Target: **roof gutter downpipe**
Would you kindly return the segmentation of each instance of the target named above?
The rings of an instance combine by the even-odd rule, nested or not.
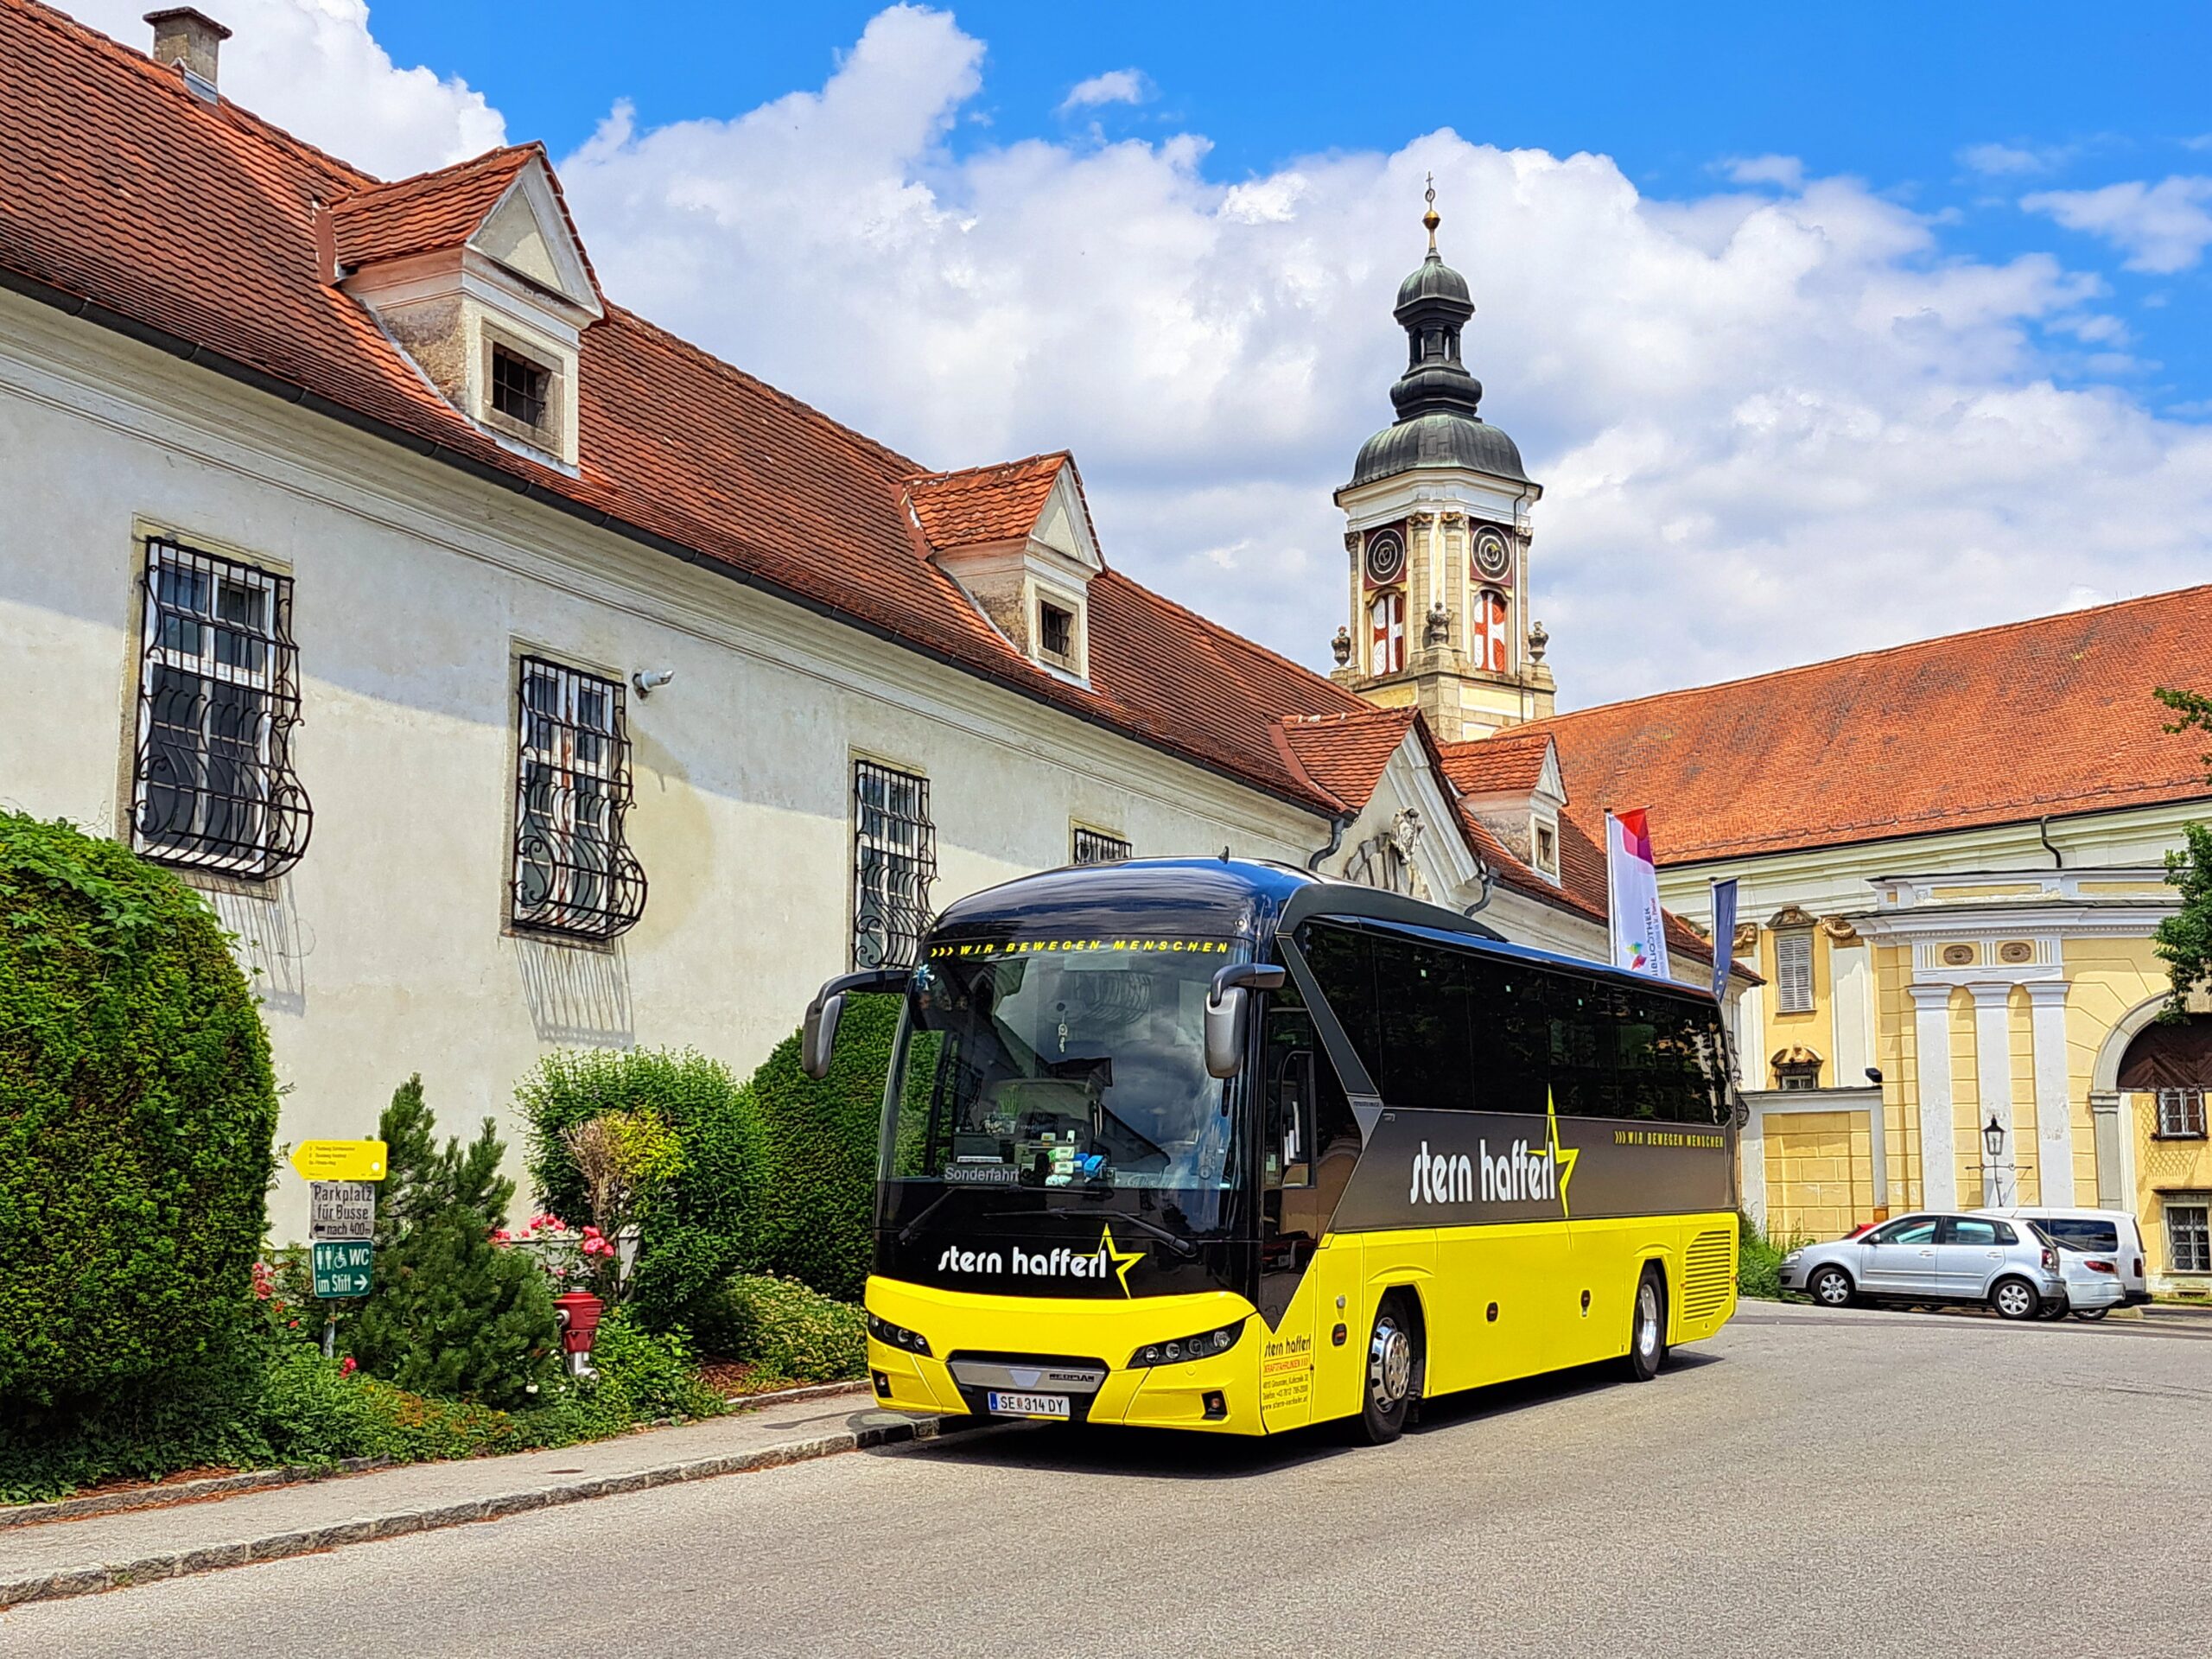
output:
[[[2054,868],[2063,869],[2066,868],[2063,853],[2051,841],[2048,834],[2049,817],[2045,816],[2037,820],[2038,837],[2044,849],[2050,852],[2054,860]]]
[[[1338,815],[1332,820],[1331,834],[1326,843],[1314,851],[1306,861],[1306,869],[1319,874],[1320,864],[1338,852],[1345,832],[1354,820],[1354,814],[1346,813]]]
[[[1480,861],[1479,892],[1474,901],[1465,907],[1462,913],[1471,918],[1487,907],[1494,894],[1496,874],[1492,867],[1485,861]]]

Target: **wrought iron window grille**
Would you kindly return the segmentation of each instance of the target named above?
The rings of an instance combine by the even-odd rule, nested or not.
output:
[[[860,969],[916,964],[929,916],[928,889],[937,873],[934,826],[930,817],[928,779],[868,761],[855,763],[855,886],[854,961]]]
[[[1072,862],[1079,866],[1125,861],[1132,856],[1132,844],[1128,840],[1077,824],[1072,830]]]
[[[2202,1090],[2185,1088],[2159,1089],[2156,1094],[2157,1122],[2156,1136],[2161,1139],[2202,1139],[2207,1137],[2207,1116],[2205,1096]]]
[[[291,579],[166,538],[147,543],[132,814],[137,847],[156,860],[257,880],[272,880],[295,867],[306,849],[313,825],[310,803],[291,767],[290,734],[301,719],[296,644],[290,632]]]
[[[645,874],[625,839],[625,819],[633,796],[623,693],[620,683],[531,657],[520,660],[518,704],[518,751],[511,915],[516,927],[605,941],[621,935],[640,918],[648,892]]]

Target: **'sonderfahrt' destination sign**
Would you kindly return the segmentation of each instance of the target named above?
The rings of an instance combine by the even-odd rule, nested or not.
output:
[[[373,1236],[376,1185],[369,1181],[316,1181],[309,1183],[309,1239],[315,1242],[355,1242],[369,1240]]]

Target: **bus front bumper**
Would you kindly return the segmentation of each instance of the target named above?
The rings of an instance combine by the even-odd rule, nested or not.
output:
[[[928,1342],[926,1356],[869,1336],[868,1362],[877,1403],[898,1410],[927,1414],[1029,1415],[1021,1411],[991,1412],[991,1394],[1034,1394],[1065,1399],[1067,1421],[1247,1433],[1261,1433],[1257,1352],[1266,1332],[1249,1300],[1226,1291],[1128,1300],[1003,1297],[943,1291],[872,1276],[865,1295],[868,1313]],[[1197,1359],[1139,1368],[1128,1363],[1141,1349],[1240,1323],[1233,1346]]]

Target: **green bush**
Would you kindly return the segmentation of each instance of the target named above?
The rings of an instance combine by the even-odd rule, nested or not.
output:
[[[1779,1282],[1780,1264],[1785,1253],[1805,1241],[1774,1242],[1748,1216],[1739,1214],[1738,1294],[1744,1298],[1777,1300],[1784,1299]]]
[[[678,1332],[648,1332],[624,1309],[602,1320],[596,1334],[591,1359],[601,1389],[618,1390],[628,1416],[638,1421],[711,1416],[724,1409],[723,1397],[698,1381],[688,1341]]]
[[[865,1316],[860,1307],[831,1300],[798,1282],[770,1275],[733,1274],[702,1306],[698,1333],[701,1343],[713,1352],[751,1363],[765,1376],[799,1382],[850,1379],[866,1374]]]
[[[772,1179],[763,1205],[764,1266],[842,1302],[859,1300],[870,1264],[883,1093],[900,1003],[894,996],[854,996],[845,1002],[835,1059],[826,1079],[811,1080],[800,1067],[798,1034],[781,1042],[747,1085],[758,1103],[772,1159]]]
[[[252,995],[211,909],[178,879],[119,846],[61,824],[0,812],[0,1418],[99,1401],[125,1414],[168,1411],[161,1399],[117,1407],[118,1391],[168,1384],[168,1377],[222,1366],[247,1300],[248,1274],[262,1236],[278,1103],[266,1039]]]
[[[379,1198],[373,1287],[345,1329],[347,1349],[365,1370],[411,1391],[505,1408],[526,1404],[558,1371],[557,1333],[547,1280],[527,1254],[495,1246],[490,1233],[503,1224],[514,1183],[497,1174],[505,1151],[491,1119],[469,1146],[453,1138],[441,1153],[435,1147],[434,1122],[417,1076],[398,1090],[380,1119],[378,1135],[387,1144],[387,1174]]]
[[[653,1114],[677,1130],[683,1167],[640,1217],[637,1261],[628,1303],[647,1326],[664,1329],[684,1324],[697,1300],[732,1272],[757,1263],[761,1249],[760,1202],[767,1180],[768,1149],[753,1096],[719,1063],[690,1051],[582,1052],[548,1056],[518,1086],[516,1099],[530,1130],[528,1167],[543,1207],[576,1224],[589,1217],[588,1199],[561,1132],[611,1111]]]

